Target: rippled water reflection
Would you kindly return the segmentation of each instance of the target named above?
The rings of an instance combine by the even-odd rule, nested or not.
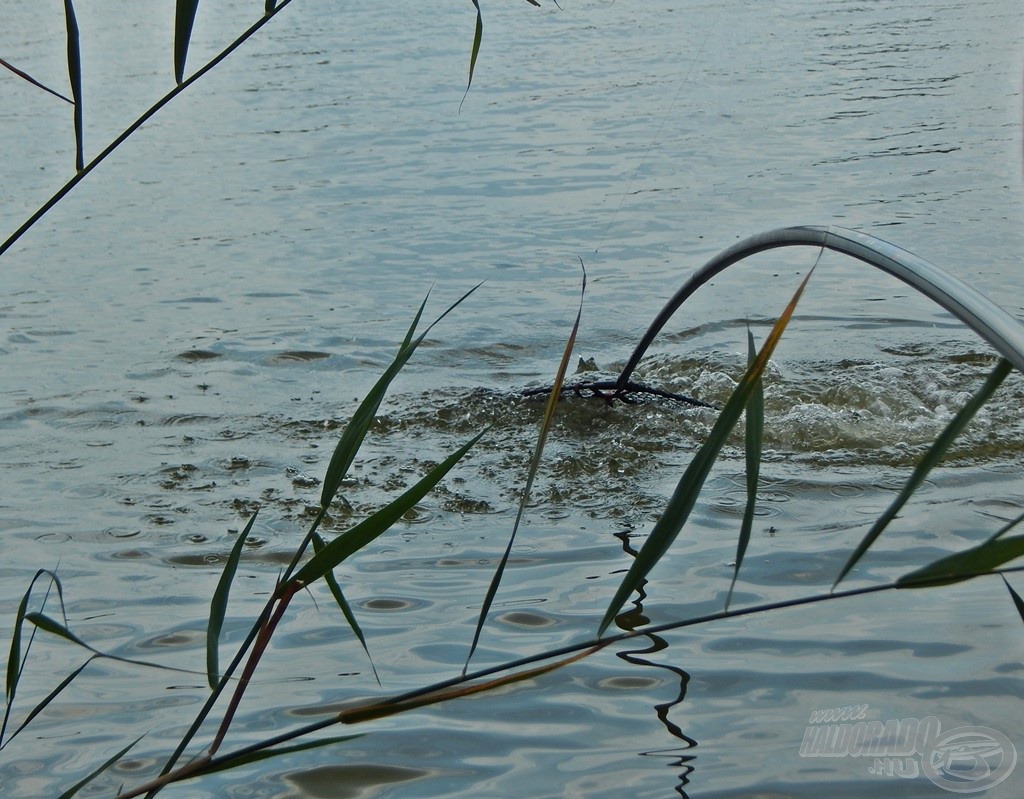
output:
[[[3,258],[0,523],[7,555],[0,567],[0,609],[9,621],[37,567],[59,568],[74,632],[104,652],[202,671],[207,603],[231,545],[256,507],[261,516],[246,546],[224,631],[225,651],[239,644],[314,511],[325,466],[344,421],[392,355],[430,284],[432,313],[482,279],[486,285],[434,330],[387,400],[324,528],[332,534],[377,508],[484,426],[492,429],[473,454],[391,532],[337,571],[368,638],[383,689],[324,589],[296,598],[227,744],[237,747],[335,712],[359,699],[416,688],[461,670],[483,593],[510,530],[542,406],[517,392],[549,382],[574,314],[581,255],[590,279],[577,353],[601,373],[615,374],[663,301],[702,260],[746,235],[785,224],[838,224],[871,232],[921,254],[1020,314],[1022,9],[1008,0],[950,4],[578,2],[537,10],[520,3],[485,4],[486,34],[474,89],[460,112],[473,9],[403,0],[338,8],[322,0],[297,0],[256,39],[163,112]],[[374,723],[365,738],[206,779],[167,795],[261,797],[751,796],[936,796],[932,782],[869,774],[865,758],[800,758],[808,715],[821,708],[867,703],[874,719],[938,716],[946,727],[984,725],[1020,740],[1021,621],[999,581],[921,592],[901,592],[724,621],[625,644],[531,683]],[[753,534],[733,606],[826,592],[849,551],[898,491],[912,462],[993,368],[993,355],[969,333],[893,279],[826,253],[766,378],[767,449]],[[529,511],[475,662],[483,666],[586,639],[715,414],[665,401],[614,407],[574,400],[561,408]],[[98,660],[0,756],[2,796],[55,796],[140,733],[144,741],[84,796],[104,796],[152,775],[205,698],[203,673],[150,671]],[[1013,375],[849,581],[888,581],[949,550],[974,544],[1022,511],[1023,380]],[[644,381],[720,404],[743,369],[747,327],[761,340],[816,254],[765,253],[728,271],[690,300],[640,366]],[[720,610],[729,586],[745,487],[738,439],[711,478],[694,518],[620,624],[660,623]],[[143,5],[79,11],[86,41],[86,149],[94,153],[170,82],[169,20]],[[14,78],[0,84],[5,154],[0,189],[1,229],[12,230],[70,174],[71,126],[61,105]],[[8,10],[0,51],[46,83],[64,85],[63,21],[28,4]],[[41,636],[18,699],[22,714],[87,655]],[[252,20],[250,4],[201,5],[193,53],[196,64]],[[1023,770],[985,795],[1019,797]]]

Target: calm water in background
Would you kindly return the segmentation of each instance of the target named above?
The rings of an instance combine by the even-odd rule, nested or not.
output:
[[[482,595],[510,528],[540,410],[515,399],[512,390],[549,381],[574,316],[582,256],[590,278],[577,352],[614,372],[667,297],[698,264],[743,236],[787,224],[838,224],[876,234],[935,262],[1021,315],[1021,86],[1024,16],[1018,2],[924,3],[568,3],[564,8],[485,4],[485,38],[475,86],[458,113],[474,20],[471,4],[294,2],[258,37],[162,112],[2,258],[1,614],[10,620],[35,568],[60,566],[73,630],[104,651],[202,670],[205,613],[223,558],[253,507],[263,507],[234,590],[226,641],[237,644],[307,522],[338,428],[394,352],[429,286],[434,313],[482,279],[487,284],[431,334],[391,396],[345,491],[359,519],[488,423],[488,441],[399,527],[340,570],[388,694],[452,676],[461,666]],[[168,790],[168,796],[659,796],[822,795],[937,795],[931,782],[870,775],[865,759],[808,760],[798,757],[808,715],[819,708],[869,703],[873,719],[938,716],[945,726],[987,725],[1024,747],[1019,721],[1024,630],[1002,584],[994,580],[933,592],[880,596],[721,623],[666,637],[645,667],[608,652],[524,687],[382,722],[357,742]],[[890,501],[917,453],[975,388],[994,362],[986,346],[900,284],[839,257],[824,256],[778,355],[768,387],[769,443],[760,514],[735,602],[745,605],[826,590],[849,551]],[[589,637],[636,548],[714,417],[662,404],[613,408],[566,405],[476,664],[485,665]],[[202,678],[100,663],[0,756],[3,796],[55,795],[144,731],[136,756],[88,795],[103,796],[156,770],[203,700]],[[1013,378],[849,582],[882,581],[986,536],[1024,506],[1022,380]],[[721,402],[742,366],[747,325],[761,339],[817,253],[780,251],[734,268],[684,307],[642,367],[647,381]],[[247,699],[232,746],[259,739],[380,690],[326,592],[297,602]],[[93,155],[170,85],[170,18],[155,18],[141,8],[79,10],[84,45],[86,152]],[[713,474],[705,500],[647,589],[643,612],[655,623],[720,609],[728,586],[743,498],[742,462],[734,457]],[[13,230],[72,173],[72,128],[67,105],[10,76],[0,83],[0,230]],[[49,84],[64,87],[62,8],[19,3],[2,33],[0,54]],[[40,638],[20,703],[23,712],[85,658],[81,651]],[[191,62],[213,53],[253,19],[252,3],[201,6]],[[1020,769],[988,796],[1019,796]]]

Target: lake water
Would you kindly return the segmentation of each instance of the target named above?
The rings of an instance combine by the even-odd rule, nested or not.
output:
[[[203,671],[207,608],[226,554],[254,508],[261,508],[232,593],[223,654],[240,641],[306,526],[340,427],[395,352],[422,297],[433,315],[481,280],[486,284],[435,329],[395,385],[343,490],[353,511],[335,513],[329,534],[378,507],[487,424],[493,428],[469,458],[387,535],[337,570],[365,632],[382,688],[323,585],[296,597],[225,744],[232,749],[322,717],[340,705],[445,680],[460,671],[487,583],[510,532],[542,409],[516,392],[550,382],[575,315],[583,258],[589,278],[576,353],[613,374],[667,298],[700,263],[745,236],[788,224],[835,224],[875,234],[934,262],[1020,316],[1024,312],[1021,124],[1024,12],[1018,0],[739,2],[570,0],[536,9],[522,2],[484,3],[485,35],[474,86],[460,109],[475,17],[471,3],[354,3],[296,0],[239,51],[162,111],[1,258],[2,298],[0,647],[6,652],[18,603],[38,567],[60,570],[71,629],[103,652]],[[941,589],[875,595],[717,622],[606,651],[534,681],[364,726],[357,741],[274,760],[167,789],[167,797],[700,797],[937,796],[949,793],[926,778],[871,773],[872,757],[801,757],[809,716],[820,709],[866,704],[869,720],[939,718],[943,729],[983,726],[1006,736],[1023,756],[1024,629],[1003,582],[993,578]],[[990,372],[995,358],[986,344],[900,283],[845,257],[824,255],[767,378],[767,444],[757,519],[734,607],[826,592],[851,549],[895,496],[916,457]],[[474,666],[494,664],[591,638],[616,586],[715,416],[671,403],[620,405],[566,401]],[[98,661],[0,754],[3,797],[55,796],[144,732],[133,754],[80,795],[104,797],[157,771],[204,700],[204,677]],[[1013,375],[847,583],[883,582],[985,538],[1024,509],[1024,381]],[[761,341],[818,253],[778,250],[733,267],[684,306],[640,366],[647,383],[722,403],[743,368],[748,326]],[[140,4],[81,9],[87,160],[171,86],[171,10]],[[738,448],[717,466],[693,517],[647,586],[638,615],[657,623],[719,611],[729,587],[745,490]],[[13,231],[73,173],[70,107],[5,72],[0,85],[0,231]],[[0,34],[0,55],[58,90],[67,85],[61,4],[13,3]],[[18,693],[17,720],[88,656],[71,644],[40,634]],[[256,19],[261,3],[202,3],[189,64],[195,68]],[[1024,764],[985,795],[1020,797]]]

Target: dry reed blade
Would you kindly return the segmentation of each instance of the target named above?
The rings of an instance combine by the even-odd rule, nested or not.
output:
[[[669,502],[648,538],[637,554],[614,596],[598,628],[598,637],[602,636],[628,598],[644,580],[672,544],[691,513],[710,471],[760,380],[761,375],[792,316],[807,283],[814,271],[813,266],[804,278],[781,316],[774,326],[756,358],[742,378],[720,414],[710,434],[695,456],[681,478]]]
[[[563,353],[545,409],[534,452],[530,462],[527,478],[514,523],[506,548],[492,578],[481,607],[470,648],[463,669],[463,675],[467,671],[471,659],[476,650],[485,621],[498,589],[531,494],[533,484],[543,453],[546,441],[553,419],[579,328],[586,288],[586,269],[581,258],[580,263],[583,273],[579,304],[575,320]]]
[[[543,675],[578,661],[603,648],[604,643],[598,643],[582,652],[556,662],[525,671],[497,678],[481,683],[466,685],[450,690],[431,693],[401,701],[376,703],[343,711],[337,715],[337,721],[347,724],[354,724],[382,718],[451,700],[466,697]]]

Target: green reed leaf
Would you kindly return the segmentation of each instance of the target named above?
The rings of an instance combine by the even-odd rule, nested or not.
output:
[[[8,705],[13,701],[20,677],[22,660],[21,647],[22,632],[32,592],[37,580],[44,575],[48,575],[57,587],[63,607],[62,589],[60,581],[56,574],[46,569],[39,569],[35,574],[22,598],[17,611],[12,637],[6,673],[6,698]]]
[[[211,760],[209,764],[197,771],[194,776],[205,775],[228,769],[239,767],[278,756],[315,749],[364,737],[363,733],[314,740],[291,746],[270,748],[253,751],[238,755],[229,755]]]
[[[99,776],[119,760],[137,744],[146,735],[144,734],[130,743],[98,767],[86,777],[60,796],[59,799],[70,799],[76,795],[80,790]]]
[[[371,655],[363,632],[332,570],[328,570],[324,576],[332,595],[343,614],[347,622],[359,641],[370,663],[377,684],[382,685]],[[326,547],[326,541],[318,534],[313,532],[312,539],[314,553],[318,553]]]
[[[72,0],[64,0],[67,35],[67,49],[69,80],[71,85],[74,108],[74,127],[76,146],[76,172],[81,172],[84,168],[84,137],[82,91],[81,55],[79,30]]]
[[[408,361],[419,342],[412,343],[412,337],[419,322],[429,296],[429,292],[421,304],[395,358],[364,398],[353,415],[339,440],[326,471],[321,496],[321,508],[325,509],[329,506],[356,456],[380,405],[391,383]]]
[[[258,509],[252,516],[230,551],[216,589],[212,597],[207,632],[207,678],[211,689],[216,689],[220,680],[219,669],[219,644],[223,623],[226,613],[231,585],[234,579],[244,545],[258,515]]]
[[[1021,617],[1022,621],[1024,621],[1024,601],[1018,593],[1009,583],[1004,575],[1001,576],[1010,594],[1018,613]]]
[[[22,638],[24,623],[28,614],[28,605],[36,583],[42,576],[47,576],[51,579],[41,606],[44,607],[49,596],[50,587],[56,587],[62,614],[64,613],[63,591],[61,583],[55,572],[45,569],[39,569],[33,577],[18,607],[13,631],[6,672],[5,694],[6,698],[5,710],[0,725],[0,749],[5,745],[5,734],[9,723],[18,686],[24,666],[29,654],[34,636],[34,630],[22,654]]]
[[[912,588],[916,587],[951,584],[969,579],[981,573],[992,572],[1002,565],[1024,554],[1024,535],[1009,538],[991,539],[973,548],[944,557],[897,580],[897,587]]]
[[[180,85],[183,81],[184,72],[190,40],[199,0],[177,0],[175,12],[174,65],[175,82]]]
[[[756,506],[760,466],[763,448],[764,416],[763,382],[758,379],[746,408],[745,455],[747,499],[738,540],[734,572],[725,603],[725,608],[728,609],[743,560],[750,539]],[[756,348],[752,333],[748,329],[748,365],[754,362],[756,355]]]
[[[740,381],[721,412],[706,441],[700,448],[681,478],[667,506],[633,562],[612,600],[598,628],[598,637],[604,633],[628,598],[646,578],[650,571],[667,551],[690,515],[710,471],[739,418],[758,385],[763,372],[793,314],[806,285],[813,272],[813,267],[803,280],[781,316],[774,326],[757,356]]]
[[[566,344],[545,409],[533,455],[530,462],[525,486],[508,543],[493,575],[481,607],[470,648],[463,669],[463,675],[467,671],[469,663],[477,647],[485,621],[498,589],[531,494],[533,483],[540,464],[547,437],[554,417],[556,408],[579,328],[586,288],[586,270],[581,258],[580,262],[583,273],[579,304],[575,321]]]
[[[469,68],[469,73],[466,90],[459,106],[459,113],[472,85],[473,78],[482,40],[483,30],[482,15],[479,3],[479,0],[471,0],[476,9],[476,24]]]
[[[485,431],[474,437],[403,494],[362,522],[341,534],[313,556],[293,577],[291,581],[307,585],[322,577],[348,557],[361,549],[390,528],[424,496],[461,460],[483,435]]]
[[[101,656],[91,655],[83,664],[73,671],[58,684],[45,698],[35,705],[22,722],[0,746],[0,750],[29,725],[31,721],[65,690],[78,675],[94,660]]]
[[[328,508],[353,461],[364,439],[389,386],[433,327],[459,305],[483,284],[477,284],[453,303],[439,316],[435,319],[423,334],[414,340],[413,336],[423,313],[427,298],[421,304],[395,358],[357,408],[336,447],[325,475],[321,498],[321,509]]]
[[[1005,359],[1000,359],[999,363],[979,390],[954,417],[947,426],[926,451],[897,497],[876,521],[846,562],[832,586],[833,590],[857,563],[924,481],[932,469],[940,462],[955,439],[960,435],[977,412],[989,399],[1012,369],[1012,364]]]
[[[35,612],[26,614],[25,619],[41,629],[76,644],[100,657],[123,663],[181,673],[192,674],[202,673],[191,670],[172,667],[153,662],[127,658],[103,652],[93,647],[73,633],[67,626],[42,613]]]

